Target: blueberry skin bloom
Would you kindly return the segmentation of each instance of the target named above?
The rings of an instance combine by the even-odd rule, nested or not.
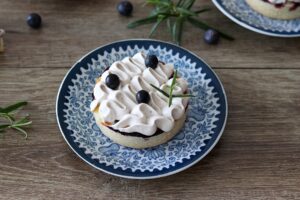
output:
[[[207,29],[209,30],[205,31],[204,36],[204,41],[208,44],[217,44],[219,40],[219,36],[220,37],[218,32],[212,29]]]
[[[32,28],[36,29],[40,28],[42,23],[42,19],[40,15],[36,13],[32,13],[28,15],[27,20],[27,24]]]
[[[117,9],[120,14],[124,16],[130,16],[133,10],[133,6],[131,2],[124,0],[125,1],[121,1],[117,6]]]

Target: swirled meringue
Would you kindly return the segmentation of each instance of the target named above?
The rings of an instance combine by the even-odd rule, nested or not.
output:
[[[93,92],[95,98],[91,103],[90,107],[91,111],[100,113],[105,124],[111,124],[110,127],[119,131],[128,133],[137,132],[146,136],[150,136],[156,133],[157,129],[167,132],[173,128],[176,120],[180,119],[185,114],[188,98],[174,98],[170,107],[168,104],[168,98],[163,95],[152,87],[150,83],[166,91],[169,87],[171,85],[174,68],[172,64],[164,64],[160,62],[155,69],[145,67],[145,55],[142,53],[138,53],[131,57],[127,57],[120,61],[114,62],[109,69],[103,73],[100,80],[95,86]],[[120,85],[115,91],[106,86],[105,79],[110,73],[118,75],[120,81]],[[149,92],[151,98],[149,104],[138,104],[135,98],[136,93],[140,90],[145,90]],[[173,94],[182,94],[187,91],[188,85],[186,81],[182,78],[177,78],[176,85],[174,88]]]

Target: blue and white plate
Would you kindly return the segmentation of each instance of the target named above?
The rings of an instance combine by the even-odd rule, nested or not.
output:
[[[282,20],[272,19],[264,16],[255,11],[247,4],[245,0],[213,0],[213,2],[220,11],[229,18],[238,24],[250,30],[263,34],[271,36],[284,37],[300,37],[300,19],[286,20]]]
[[[71,148],[79,157],[92,166],[107,173],[121,177],[137,179],[148,179],[161,177],[173,174],[183,170],[191,166],[200,160],[212,150],[221,136],[225,126],[227,115],[227,102],[225,92],[219,79],[210,67],[202,60],[194,54],[185,49],[169,43],[153,40],[136,39],[138,40],[132,40],[120,41],[100,47],[92,51],[79,60],[70,70],[66,75],[60,87],[57,98],[57,104],[56,111],[58,123],[62,134],[64,138]],[[153,148],[139,150],[125,147],[118,145],[102,134],[95,122],[92,114],[88,108],[92,100],[92,91],[97,77],[109,66],[115,61],[120,60],[127,56],[132,56],[140,51],[157,55],[159,59],[167,63],[173,63],[178,70],[181,76],[188,80],[190,92],[198,96],[190,100],[187,119],[183,129],[179,132],[177,136],[167,143]]]

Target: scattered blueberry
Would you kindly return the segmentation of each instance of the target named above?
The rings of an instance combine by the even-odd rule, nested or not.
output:
[[[105,82],[107,86],[108,87],[114,90],[119,86],[120,82],[120,80],[118,76],[114,74],[110,74],[106,77]]]
[[[148,67],[155,69],[157,67],[158,63],[159,62],[157,57],[154,55],[148,55],[145,60],[145,65]]]
[[[150,96],[148,92],[144,90],[141,90],[137,92],[136,95],[136,99],[138,103],[145,103],[147,104],[150,100]]]
[[[124,0],[125,1],[121,1],[117,6],[117,9],[120,14],[124,16],[130,16],[132,12],[133,8],[133,4],[132,6],[131,2]]]
[[[204,41],[208,44],[217,44],[219,40],[219,33],[216,31],[212,29],[207,29],[209,30],[205,31],[204,37]]]
[[[28,15],[27,20],[27,24],[32,28],[37,29],[41,26],[42,20],[41,16],[39,14],[35,13],[30,13],[32,14]]]

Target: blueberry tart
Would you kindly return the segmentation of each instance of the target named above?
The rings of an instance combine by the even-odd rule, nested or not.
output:
[[[97,80],[93,92],[93,100],[91,103],[90,108],[93,113],[97,124],[105,135],[115,142],[121,145],[133,148],[144,148],[156,146],[165,143],[176,135],[184,125],[189,98],[175,98],[184,96],[187,93],[188,87],[187,81],[178,75],[174,76],[174,65],[161,62],[155,55],[145,55],[141,52],[131,57],[127,57],[120,61],[114,62]],[[165,94],[170,94],[170,87],[172,90],[173,97],[170,105],[170,97]],[[174,78],[176,79],[174,84]]]

